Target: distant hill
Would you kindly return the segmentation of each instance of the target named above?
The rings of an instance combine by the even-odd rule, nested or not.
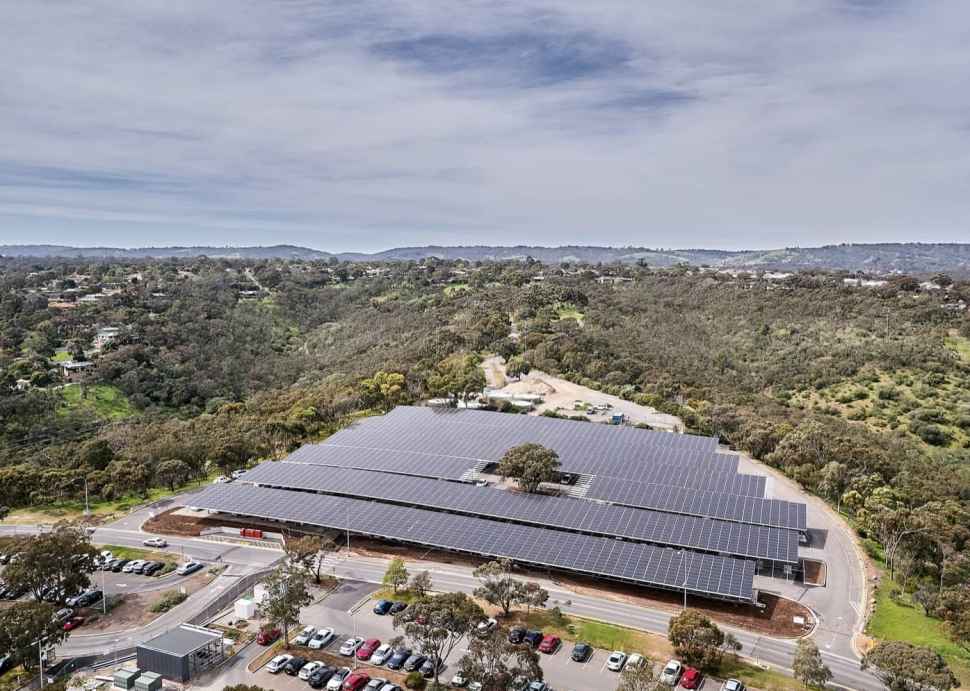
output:
[[[429,246],[396,248],[374,253],[336,253],[290,245],[259,247],[169,247],[147,248],[74,247],[51,245],[0,245],[0,255],[19,257],[117,258],[126,259],[210,256],[215,258],[320,260],[335,257],[340,260],[369,262],[415,260],[433,257],[451,260],[486,261],[524,260],[528,257],[546,263],[633,263],[642,261],[651,266],[671,266],[681,263],[739,269],[797,270],[811,268],[879,273],[896,272],[919,274],[942,272],[970,275],[970,244],[887,243],[883,244],[849,244],[807,248],[794,247],[768,250],[657,249],[634,247],[563,246],[559,247],[515,246]]]

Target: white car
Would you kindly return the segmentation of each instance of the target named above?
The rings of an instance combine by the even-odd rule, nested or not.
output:
[[[326,647],[333,639],[335,635],[333,628],[321,628],[309,639],[307,646],[312,649],[320,649]]]
[[[140,569],[144,566],[145,562],[144,560],[136,560],[130,562],[123,567],[122,570],[123,573],[131,573],[136,568]]]
[[[388,660],[393,653],[393,648],[387,644],[383,644],[377,648],[371,656],[369,662],[375,665],[382,665]]]
[[[468,691],[482,691],[483,686],[480,682],[474,681],[476,682],[470,682],[468,686]]]
[[[316,633],[316,628],[312,626],[305,626],[302,630],[295,638],[293,642],[296,645],[303,646],[307,646],[309,642]]]
[[[351,668],[343,667],[338,669],[328,682],[326,687],[327,691],[338,691],[342,688],[344,679],[351,674]]]
[[[488,634],[490,632],[497,626],[497,621],[493,618],[489,618],[478,623],[476,630],[477,634],[482,635]]]
[[[301,668],[298,673],[298,678],[305,681],[309,679],[310,675],[319,668],[324,666],[324,663],[319,661],[311,661]]]
[[[722,691],[746,691],[746,688],[743,683],[735,679],[727,679],[721,687]]]
[[[230,482],[230,479],[225,476],[218,476],[213,480],[213,484],[221,484],[225,483]]]
[[[240,469],[232,472],[231,475],[232,479],[237,479],[247,472],[247,469]]]
[[[639,669],[645,664],[645,658],[641,655],[636,653],[629,656],[626,663],[626,668]]]
[[[627,654],[621,651],[613,651],[609,656],[607,662],[607,668],[611,671],[618,672],[622,670],[627,661]]]
[[[365,687],[365,691],[379,691],[390,682],[387,679],[381,678],[372,678]]]
[[[278,674],[283,668],[292,658],[294,656],[287,654],[282,654],[273,658],[267,665],[267,671],[273,674]]]
[[[341,646],[339,650],[340,655],[348,657],[353,656],[356,652],[364,643],[364,639],[359,637],[354,637],[346,640]]]
[[[168,546],[167,540],[159,537],[150,538],[143,541],[143,545],[158,548],[164,548]]]
[[[683,671],[683,666],[679,661],[675,660],[668,661],[660,675],[660,679],[661,683],[671,686],[671,687],[676,686]]]
[[[450,682],[450,686],[460,688],[465,686],[468,684],[468,680],[464,676],[461,671],[458,671],[453,677]]]

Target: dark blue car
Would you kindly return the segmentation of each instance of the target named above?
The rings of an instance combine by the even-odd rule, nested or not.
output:
[[[391,609],[394,603],[391,601],[382,599],[378,601],[375,605],[373,609],[374,613],[378,615],[386,615]]]

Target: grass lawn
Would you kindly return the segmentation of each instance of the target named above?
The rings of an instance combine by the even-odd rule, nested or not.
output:
[[[569,304],[562,304],[557,308],[558,320],[575,320],[580,326],[583,324],[584,314],[573,305]]]
[[[158,551],[114,545],[106,545],[101,549],[110,550],[115,558],[119,558],[133,560],[146,560],[162,562],[165,566],[156,574],[159,576],[164,575],[176,569],[176,556],[172,554]]]
[[[945,339],[946,346],[955,352],[965,361],[970,362],[970,339],[957,335],[952,335]]]
[[[71,410],[85,410],[103,419],[118,420],[134,415],[134,410],[122,392],[115,387],[104,385],[89,385],[69,384],[59,390],[64,401],[64,409]]]
[[[443,291],[445,296],[450,297],[457,295],[461,293],[470,291],[471,289],[469,285],[465,283],[457,283],[453,284],[450,284],[444,287]]]
[[[903,593],[898,601],[893,601],[888,594],[895,585],[885,576],[882,585],[878,591],[875,611],[870,619],[867,630],[872,637],[884,640],[902,641],[931,648],[942,654],[961,682],[961,688],[970,686],[970,654],[948,638],[943,622],[925,615],[919,605],[912,602],[907,594]]]
[[[50,360],[55,363],[67,362],[71,360],[70,352],[66,351],[61,351],[55,352],[54,356]]]

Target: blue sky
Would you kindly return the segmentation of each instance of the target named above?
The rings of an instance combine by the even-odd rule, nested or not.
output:
[[[0,243],[55,243],[80,245],[253,244],[295,243],[339,252],[422,244],[588,244],[739,248],[855,242],[970,240],[970,6],[965,0],[821,0],[620,2],[613,0],[337,1],[197,0],[52,2],[9,3],[0,35]]]

